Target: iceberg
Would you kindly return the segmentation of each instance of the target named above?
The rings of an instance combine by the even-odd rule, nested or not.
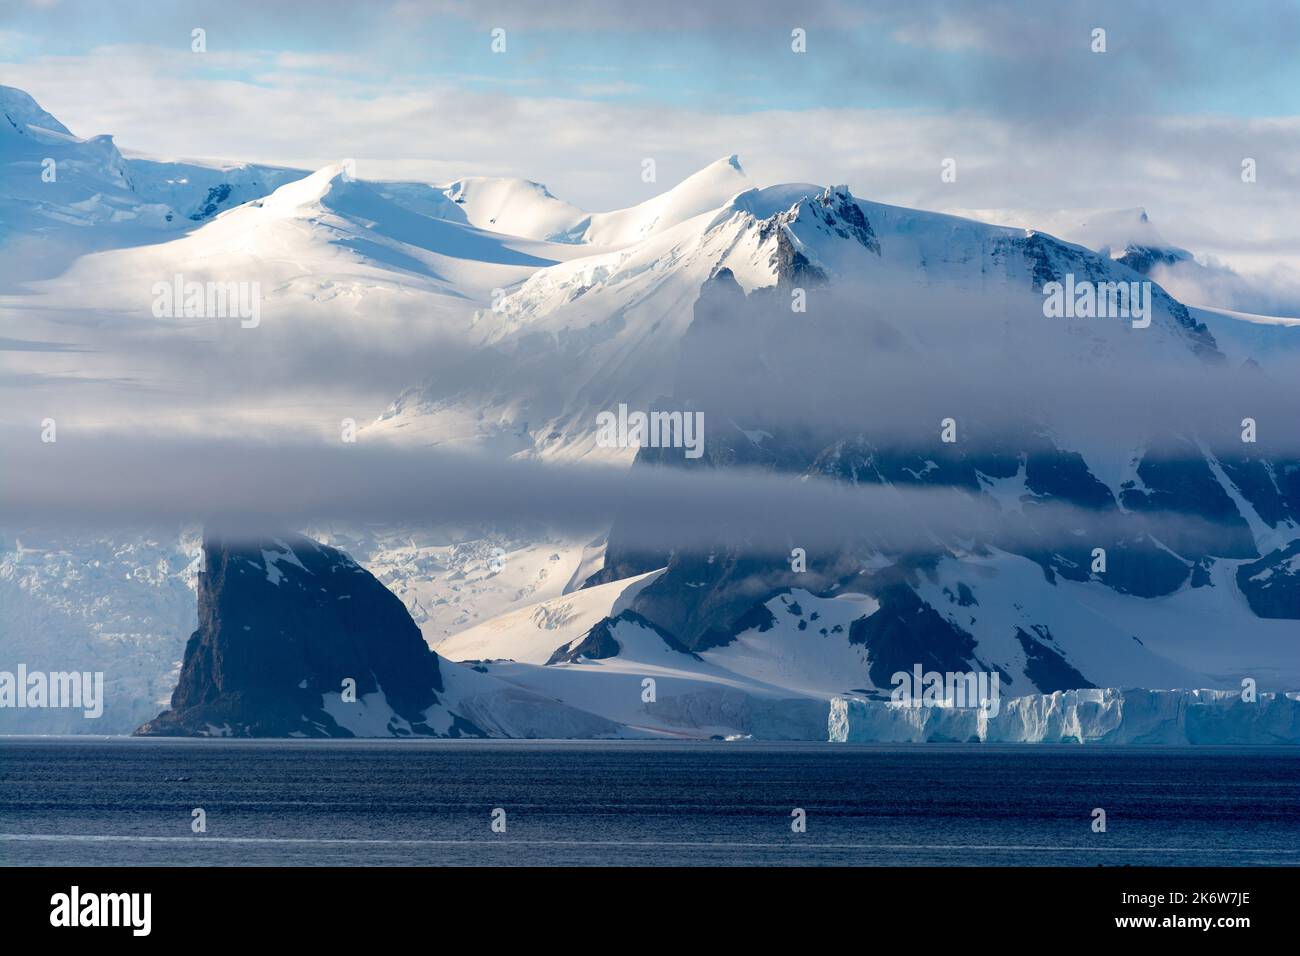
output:
[[[977,708],[919,707],[852,696],[837,696],[831,700],[828,721],[830,742],[999,742],[1107,744],[1300,745],[1300,693],[1260,693],[1255,701],[1246,701],[1238,691],[1197,689],[1165,690],[1097,688],[1062,691],[1004,699],[994,717]]]

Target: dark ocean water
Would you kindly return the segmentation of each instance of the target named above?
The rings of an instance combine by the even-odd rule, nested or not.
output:
[[[12,865],[238,864],[373,865],[663,864],[1008,865],[1300,865],[1300,751],[1280,748],[1124,748],[950,745],[886,746],[625,742],[326,742],[0,738],[0,863]],[[207,835],[191,833],[191,810],[207,811]],[[1092,811],[1099,806],[1107,813],[1107,833],[1092,833]],[[806,810],[807,832],[791,832],[791,809]],[[491,832],[491,813],[506,810],[506,833]]]

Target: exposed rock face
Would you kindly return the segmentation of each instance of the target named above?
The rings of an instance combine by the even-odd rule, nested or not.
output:
[[[1300,540],[1285,548],[1276,550],[1257,561],[1241,565],[1237,571],[1237,581],[1252,610],[1260,617],[1290,619],[1300,618]]]
[[[686,655],[695,660],[701,660],[698,656],[683,646],[670,634],[641,615],[631,610],[625,610],[616,616],[606,618],[596,624],[579,640],[558,648],[548,660],[546,664],[570,663],[582,660],[601,660],[618,656],[622,650],[622,645],[614,633],[617,625],[621,622],[629,623],[645,629],[657,635],[669,649]]]
[[[900,583],[883,589],[880,595],[880,610],[852,623],[849,641],[866,645],[872,662],[871,676],[877,687],[888,687],[893,672],[909,670],[918,661],[924,669],[966,670],[974,655],[976,643],[971,636],[955,626],[918,597],[912,589]]]
[[[287,533],[257,541],[204,540],[205,562],[198,593],[199,625],[187,644],[180,680],[169,709],[136,731],[143,735],[295,736],[355,736],[341,721],[346,706],[341,693],[346,679],[355,681],[356,695],[375,733],[399,735],[436,734],[425,717],[444,687],[437,657],[428,647],[400,600],[345,553],[298,535]],[[452,734],[477,733],[476,729],[462,721],[453,723]]]
[[[1129,244],[1116,260],[1143,275],[1149,275],[1156,266],[1171,266],[1181,262],[1193,261],[1192,254],[1185,250],[1171,247],[1157,247]]]

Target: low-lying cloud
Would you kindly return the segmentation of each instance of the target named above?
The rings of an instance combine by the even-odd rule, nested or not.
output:
[[[321,520],[413,526],[534,525],[581,533],[602,529],[621,516],[621,544],[651,551],[706,551],[724,542],[742,542],[748,554],[784,554],[793,546],[830,549],[863,539],[893,553],[932,550],[938,540],[968,539],[998,526],[998,506],[989,498],[946,487],[856,485],[756,470],[641,466],[625,471],[605,466],[548,464],[534,460],[502,460],[431,449],[403,448],[380,442],[336,445],[209,440],[101,434],[63,437],[49,445],[0,433],[7,452],[0,490],[0,526],[87,530],[205,521],[230,534],[263,534],[281,527],[302,527]],[[1033,542],[1078,540],[1079,531],[1119,536],[1126,526],[1123,513],[1086,511],[1062,504],[1040,503],[1034,506],[1033,530],[1001,529],[998,541],[1015,543],[1016,534],[1031,535]],[[1211,542],[1216,526],[1193,516],[1169,513],[1148,518],[1156,534],[1163,523],[1183,541],[1201,534]]]

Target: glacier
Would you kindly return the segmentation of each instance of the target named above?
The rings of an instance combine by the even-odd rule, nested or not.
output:
[[[974,742],[1202,745],[1300,745],[1300,693],[1263,693],[1249,703],[1239,691],[1200,689],[1164,690],[1093,688],[1023,696],[1004,700],[995,716],[989,716],[978,708],[916,707],[846,695],[831,699],[827,733],[831,742],[865,743]]]

